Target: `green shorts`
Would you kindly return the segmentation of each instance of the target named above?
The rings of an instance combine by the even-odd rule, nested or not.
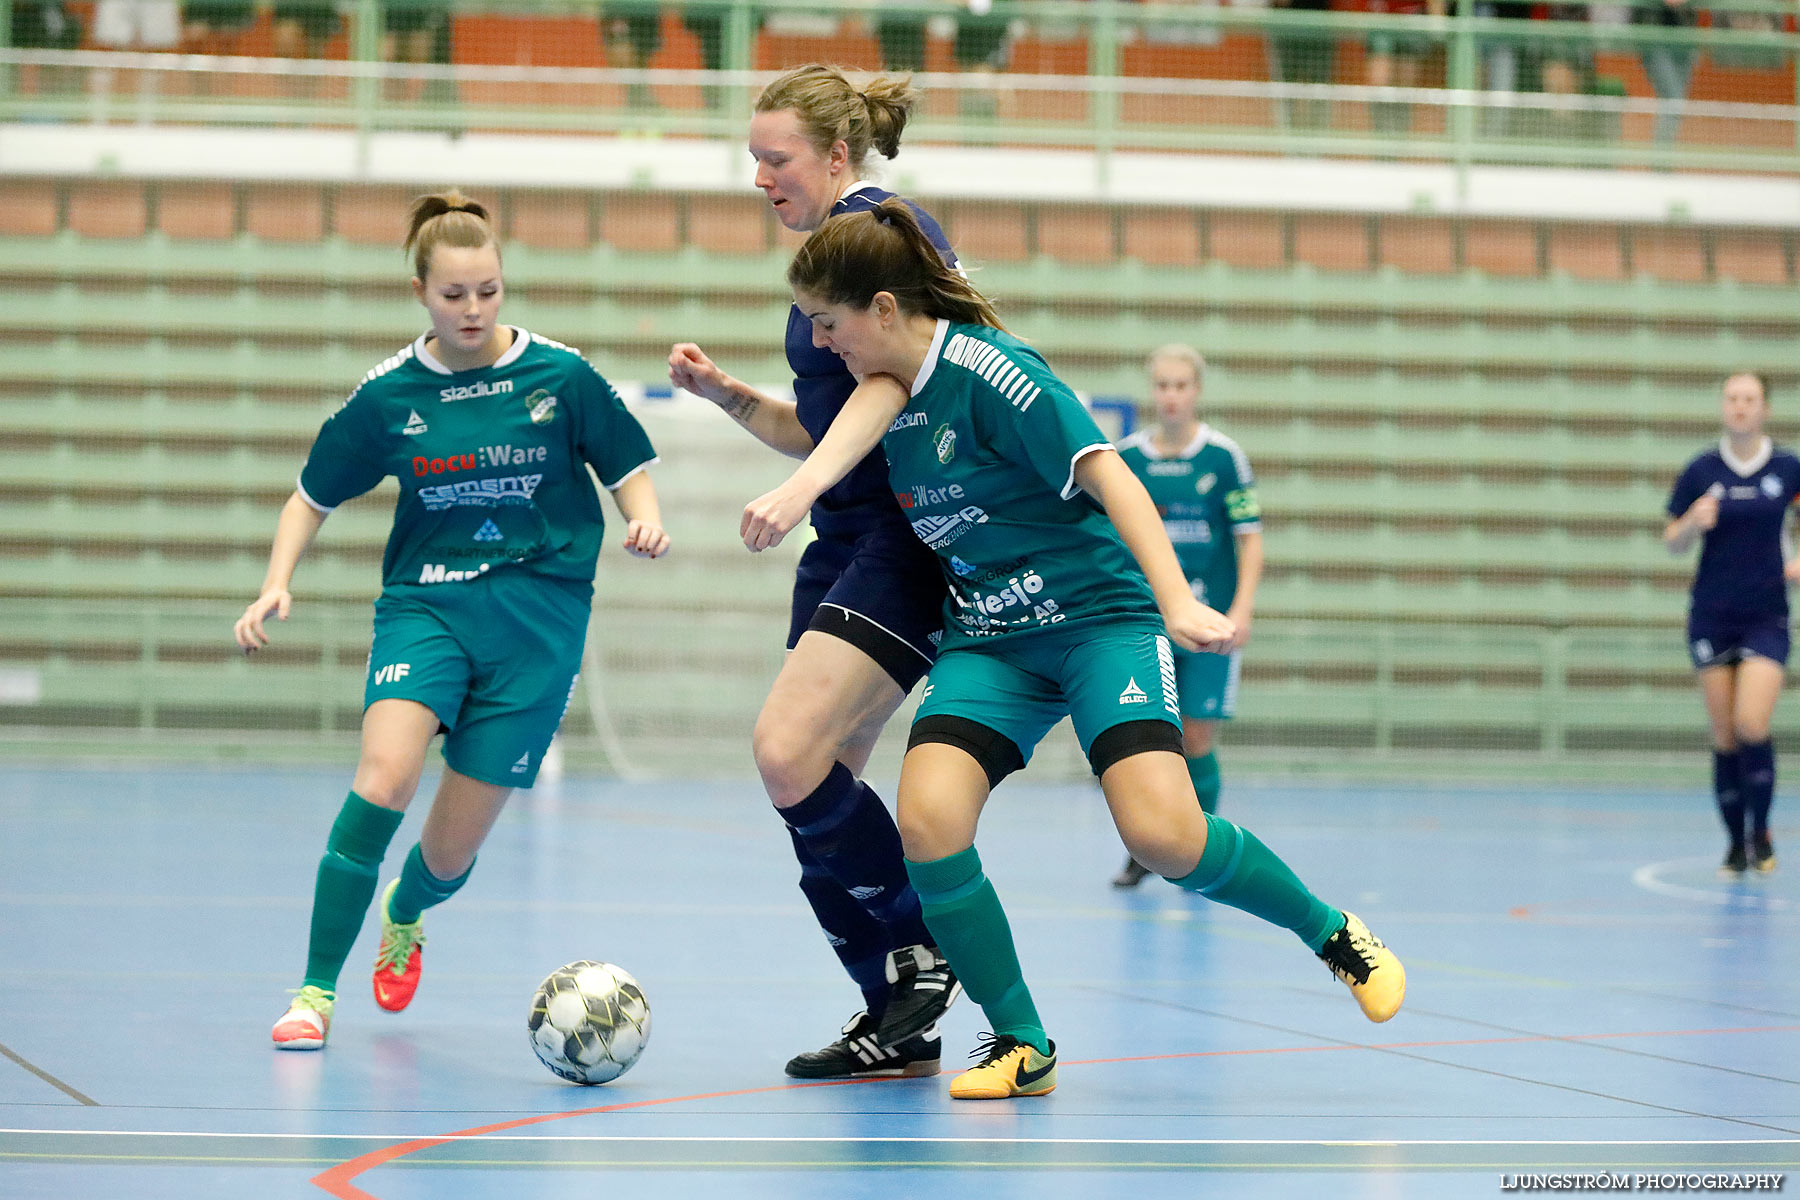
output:
[[[1177,648],[1174,652],[1181,716],[1198,720],[1229,720],[1234,716],[1241,664],[1241,650],[1226,654],[1196,653]]]
[[[364,699],[365,709],[379,699],[407,699],[432,709],[446,732],[442,755],[449,767],[476,780],[504,787],[530,787],[570,701],[579,672],[591,603],[591,585],[520,572],[498,571],[468,581],[390,589],[378,597]]]
[[[1065,716],[1070,717],[1084,754],[1093,762],[1094,740],[1107,730],[1129,722],[1162,721],[1179,728],[1175,661],[1169,640],[1158,622],[1113,623],[1096,627],[1079,626],[942,652],[928,676],[914,726],[935,717],[960,718],[1001,734],[1017,748],[1021,766],[1049,730]]]

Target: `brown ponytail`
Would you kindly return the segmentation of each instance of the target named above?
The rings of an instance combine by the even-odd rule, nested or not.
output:
[[[890,160],[898,154],[901,136],[919,92],[911,86],[910,76],[877,75],[859,90],[837,66],[814,63],[795,68],[774,79],[757,98],[755,112],[795,111],[807,139],[821,155],[828,156],[833,143],[844,140],[852,170],[862,170],[871,147]]]
[[[872,210],[832,216],[804,242],[786,273],[790,286],[828,302],[866,310],[877,292],[891,292],[902,312],[1004,330],[990,301],[975,289],[958,270],[947,265],[907,203],[891,197]]]
[[[483,205],[467,198],[455,188],[443,193],[423,195],[415,199],[409,211],[409,231],[402,250],[413,255],[415,276],[422,281],[427,278],[433,251],[439,246],[478,249],[497,242],[488,211]]]

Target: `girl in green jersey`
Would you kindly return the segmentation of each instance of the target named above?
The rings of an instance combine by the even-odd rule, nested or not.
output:
[[[1229,651],[1237,634],[1231,621],[1195,598],[1148,495],[1073,395],[1034,351],[1002,330],[990,304],[936,254],[909,209],[889,200],[872,211],[833,217],[806,241],[787,276],[817,344],[837,352],[858,377],[892,379],[892,386],[860,390],[813,454],[805,478],[829,480],[880,441],[890,462],[890,480],[917,535],[936,552],[950,587],[943,644],[912,731],[899,785],[898,818],[909,872],[932,933],[995,1031],[976,1051],[977,1065],[951,1082],[954,1098],[985,1099],[1044,1094],[1054,1088],[1056,1055],[1022,975],[1005,914],[973,846],[978,819],[994,785],[1024,763],[1038,740],[1063,716],[1070,716],[1125,844],[1136,859],[1173,882],[1291,930],[1346,983],[1370,1020],[1385,1021],[1401,1007],[1406,979],[1400,961],[1354,916],[1321,902],[1255,835],[1200,809],[1184,766],[1170,640],[1190,651]],[[771,532],[746,521],[746,540],[765,540]]]
[[[430,741],[443,730],[445,769],[419,839],[381,901],[382,940],[371,982],[378,1005],[393,1012],[408,1006],[421,975],[422,912],[461,888],[488,833],[514,787],[530,787],[574,689],[587,627],[604,517],[587,469],[591,465],[627,522],[623,547],[634,555],[656,558],[669,548],[647,466],[655,459],[649,440],[608,383],[574,350],[497,320],[503,295],[499,250],[484,208],[453,192],[415,201],[406,247],[414,256],[413,293],[430,315],[431,329],[374,369],[322,427],[293,494],[282,510],[262,591],[235,625],[235,638],[247,654],[268,645],[267,619],[289,617],[293,570],[332,510],[392,475],[401,485],[384,560],[365,690],[361,757],[317,869],[306,970],[300,990],[271,1033],[277,1049],[317,1050],[325,1043],[335,1003],[337,979],[374,896],[381,860],[420,782]]]

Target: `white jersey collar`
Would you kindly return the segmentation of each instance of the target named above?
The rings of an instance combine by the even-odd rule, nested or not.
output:
[[[1747,459],[1741,460],[1735,457],[1731,449],[1729,434],[1720,439],[1720,453],[1725,464],[1738,475],[1746,478],[1766,466],[1772,456],[1772,439],[1765,435],[1762,439],[1756,452]]]
[[[949,325],[948,321],[941,318],[937,320],[933,338],[922,365],[912,384],[910,395],[916,397],[927,384],[934,370],[942,351]]]
[[[1205,422],[1201,422],[1189,443],[1174,455],[1163,454],[1158,446],[1155,427],[1151,426],[1142,431],[1140,445],[1147,457],[1153,460],[1192,459],[1207,443],[1211,430]]]
[[[508,326],[513,332],[512,344],[497,360],[486,369],[498,368],[510,365],[523,353],[530,340],[530,334],[520,327]],[[456,374],[426,349],[426,342],[432,333],[428,330],[417,338],[413,345],[415,356],[422,365],[435,372],[444,375]]]

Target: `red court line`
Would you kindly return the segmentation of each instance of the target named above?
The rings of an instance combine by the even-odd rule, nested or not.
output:
[[[397,1144],[372,1151],[321,1172],[310,1181],[339,1200],[380,1200],[350,1182],[367,1171],[415,1152],[456,1141],[569,1118],[673,1104],[822,1087],[894,1082],[891,1078],[816,1081],[630,1102],[531,1116]],[[1800,1025],[1745,1027],[1559,1035],[1527,1035],[1508,1037],[1374,1044],[1340,1044],[1209,1051],[1072,1061],[1060,1065],[1073,1066],[1237,1056],[1370,1050],[1404,1050],[1489,1045],[1593,1041],[1616,1039],[1800,1032]]]

